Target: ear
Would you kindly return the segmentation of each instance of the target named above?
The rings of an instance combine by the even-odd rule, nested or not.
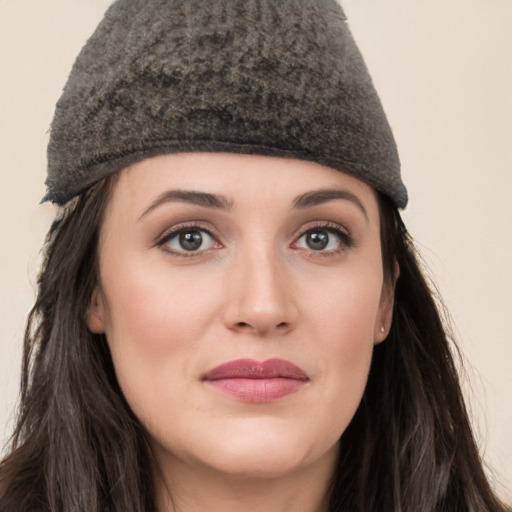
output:
[[[398,263],[395,261],[395,268],[393,278],[390,280],[385,280],[383,284],[376,323],[374,329],[374,344],[380,343],[386,339],[389,333],[392,321],[396,282],[400,274],[400,269]]]
[[[103,334],[105,331],[105,303],[102,292],[99,287],[96,287],[92,295],[90,305],[87,311],[87,324],[90,331],[97,334]]]

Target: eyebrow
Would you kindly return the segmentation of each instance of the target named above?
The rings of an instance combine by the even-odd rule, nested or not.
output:
[[[207,208],[211,208],[225,210],[229,210],[234,203],[226,197],[222,195],[203,192],[177,189],[175,190],[169,190],[162,193],[148,206],[140,216],[139,220],[152,211],[163,204],[171,202],[183,202],[200,206]]]
[[[334,200],[346,200],[352,202],[363,214],[366,219],[369,219],[367,212],[359,198],[351,192],[343,189],[321,189],[319,190],[307,192],[294,199],[293,206],[294,209],[306,209]]]
[[[140,216],[139,220],[150,212],[163,204],[171,202],[183,202],[209,208],[224,210],[228,210],[232,208],[234,202],[223,195],[196,191],[176,189],[166,191],[159,195],[144,211]],[[334,200],[346,200],[351,202],[362,212],[366,219],[368,219],[368,215],[366,210],[357,196],[351,192],[341,189],[321,189],[319,190],[307,192],[295,198],[293,202],[293,208],[301,210],[313,207]]]

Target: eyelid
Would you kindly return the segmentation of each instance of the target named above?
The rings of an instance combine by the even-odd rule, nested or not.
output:
[[[334,234],[340,238],[342,247],[333,250],[323,251],[317,251],[310,249],[309,251],[318,255],[319,256],[327,256],[347,249],[348,248],[355,246],[355,240],[347,228],[337,223],[330,221],[316,221],[318,222],[308,223],[307,227],[302,227],[299,233],[294,238],[292,246],[298,243],[301,238],[308,233],[317,230],[324,230]],[[299,248],[307,251],[309,249],[303,248]]]
[[[224,245],[220,240],[220,236],[215,228],[210,225],[206,226],[204,221],[187,221],[176,224],[167,229],[158,236],[154,245],[162,248],[170,254],[183,257],[190,257],[199,256],[212,249],[203,249],[196,251],[178,251],[164,248],[165,244],[180,233],[193,230],[202,231],[208,234],[217,245],[216,249],[224,247]],[[332,233],[339,238],[341,247],[325,251],[310,249],[308,251],[319,256],[327,256],[339,253],[351,247],[355,246],[355,241],[349,230],[343,226],[335,222],[329,221],[314,221],[308,223],[300,229],[293,238],[292,247],[296,245],[300,239],[309,232],[317,230],[324,230]],[[295,248],[307,251],[309,249],[295,247]]]
[[[210,249],[206,249],[195,251],[177,251],[169,249],[165,249],[164,246],[173,238],[183,232],[195,230],[207,233],[214,241],[214,242],[222,247],[223,245],[219,240],[219,235],[215,232],[217,231],[209,226],[207,228],[202,221],[188,221],[177,224],[166,230],[158,236],[154,245],[162,248],[170,254],[185,257],[191,257],[198,256],[208,251]]]

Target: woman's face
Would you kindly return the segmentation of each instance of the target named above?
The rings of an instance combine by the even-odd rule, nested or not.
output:
[[[384,339],[391,321],[392,289],[384,284],[380,245],[378,206],[375,193],[368,185],[350,176],[315,163],[259,156],[213,153],[165,155],[137,163],[121,172],[106,210],[100,241],[100,284],[93,297],[88,318],[91,331],[106,333],[119,384],[132,410],[145,427],[158,460],[169,467],[207,469],[228,474],[274,476],[314,467],[333,467],[339,439],[358,407],[367,379],[374,344]]]

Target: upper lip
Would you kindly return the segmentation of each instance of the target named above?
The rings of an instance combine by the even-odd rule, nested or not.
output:
[[[276,358],[272,358],[262,362],[250,359],[240,359],[227,362],[216,367],[204,374],[203,380],[209,380],[232,379],[236,378],[253,379],[287,378],[306,381],[309,380],[308,376],[305,371],[296,365],[286,360]]]

